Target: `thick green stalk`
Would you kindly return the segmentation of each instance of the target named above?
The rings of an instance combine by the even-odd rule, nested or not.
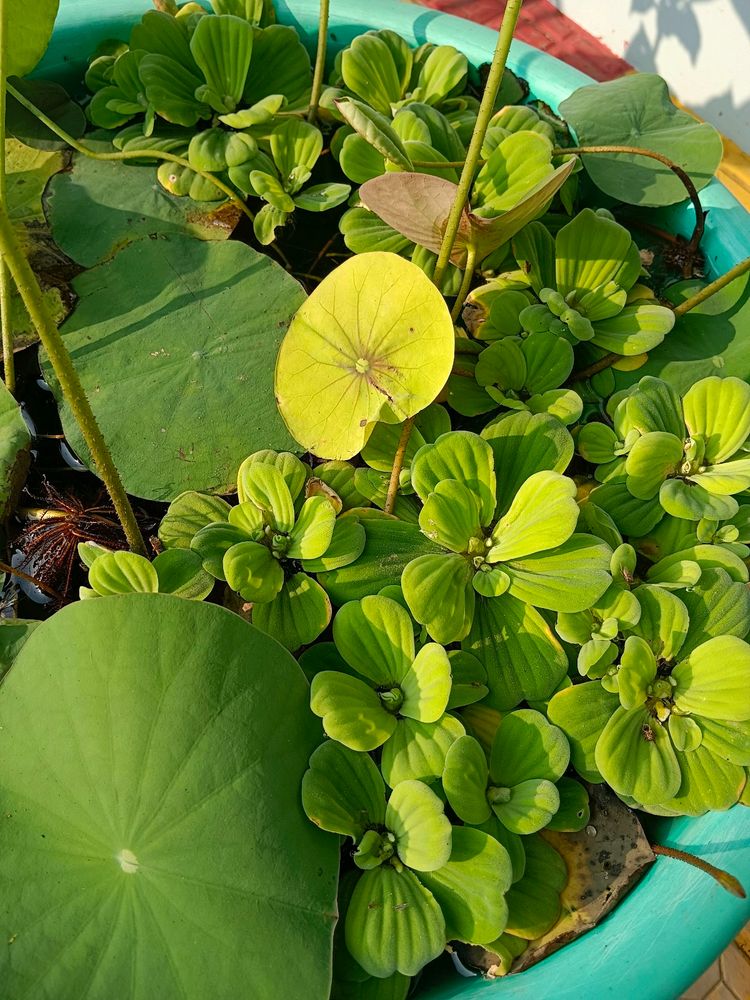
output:
[[[316,56],[310,102],[307,117],[309,122],[314,124],[316,120],[320,98],[322,92],[326,58],[330,0],[320,0],[320,9]]]
[[[675,315],[679,317],[696,307],[721,290],[737,278],[750,271],[750,256],[737,264],[723,275],[713,281],[682,303],[674,307]]]
[[[496,47],[478,113],[477,119],[460,177],[457,194],[448,218],[434,275],[434,282],[439,288],[447,269],[460,224],[461,217],[468,200],[488,127],[494,111],[495,103],[502,81],[508,54],[522,5],[523,0],[507,0],[500,28]]]
[[[66,347],[47,306],[36,278],[19,244],[6,210],[0,205],[0,252],[9,270],[49,358],[62,392],[81,430],[96,467],[97,472],[107,488],[131,550],[146,556],[145,546],[126,492]]]
[[[480,158],[481,151],[503,77],[510,47],[523,0],[507,0],[490,69],[466,157],[463,165],[456,196],[447,220],[433,277],[433,283],[440,289],[449,263],[464,210],[469,200],[470,192]],[[391,472],[386,502],[384,508],[386,513],[392,513],[396,500],[401,472],[413,424],[413,418],[405,422]],[[454,322],[469,290],[475,262],[475,253],[468,252],[460,293],[453,310]]]
[[[7,268],[2,257],[0,255],[0,325],[2,332],[3,363],[5,384],[10,393],[15,393],[16,378],[10,303],[11,285]],[[0,206],[6,209],[6,169],[5,150],[6,128],[6,77],[4,55],[7,35],[6,26],[7,13],[6,4],[0,1]]]
[[[451,312],[451,318],[454,324],[458,321],[465,301],[470,289],[475,267],[477,254],[477,249],[475,244],[472,242],[467,245],[467,257],[461,285]]]

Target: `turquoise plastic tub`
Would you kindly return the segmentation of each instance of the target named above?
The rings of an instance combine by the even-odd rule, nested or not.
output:
[[[462,978],[448,968],[443,982],[426,985],[418,994],[431,1000],[493,1000],[675,1000],[708,966],[750,918],[750,902],[735,899],[706,876],[678,862],[660,857],[639,884],[599,926],[523,974],[491,982]],[[461,48],[475,65],[491,61],[497,33],[462,19],[394,0],[332,0],[329,39],[332,52],[351,41],[356,34],[373,27],[394,29],[412,43],[449,43]],[[130,27],[151,4],[146,0],[62,0],[54,37],[37,75],[60,80],[79,92],[86,59],[103,37],[127,37]],[[739,807],[695,819],[661,820],[651,826],[657,841],[694,853],[733,873],[750,889],[750,810]],[[721,184],[713,181],[701,194],[701,202],[710,209],[703,244],[710,276],[716,276],[750,254],[750,216]],[[555,109],[574,89],[592,82],[588,76],[521,42],[513,42],[508,66],[529,82],[532,93]],[[316,41],[318,3],[314,0],[275,0],[281,21],[295,26],[312,51]],[[694,216],[688,204],[662,214],[672,228],[688,236],[692,232]]]

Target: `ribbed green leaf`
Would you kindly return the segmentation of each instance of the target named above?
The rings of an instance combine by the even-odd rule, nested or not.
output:
[[[376,766],[369,756],[349,750],[334,741],[327,741],[317,748],[310,758],[309,767],[302,780],[302,803],[308,818],[324,830],[350,837],[356,844],[368,827],[382,825],[385,818],[385,787]]]
[[[445,816],[443,801],[422,781],[407,780],[399,783],[390,795],[386,809],[385,826],[395,837],[396,850],[401,861],[408,867],[417,871],[433,871],[443,866],[448,860],[451,850],[451,821]]]
[[[446,935],[448,939],[456,939],[473,943],[486,944],[496,939],[505,927],[508,909],[503,895],[510,889],[512,870],[509,855],[503,846],[486,833],[466,827],[454,828],[452,849],[449,861],[439,870],[420,875],[421,882],[430,890],[440,906],[446,921]]]

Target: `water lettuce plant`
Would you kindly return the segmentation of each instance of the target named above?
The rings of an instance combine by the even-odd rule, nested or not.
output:
[[[596,98],[585,88],[570,99],[572,132],[504,69],[520,0],[508,0],[496,52],[485,78],[451,45],[413,47],[390,30],[353,39],[330,60],[324,0],[314,69],[298,31],[278,24],[270,0],[216,0],[213,11],[167,0],[143,16],[126,40],[105,40],[89,62],[86,114],[59,87],[0,79],[9,94],[7,132],[55,155],[41,160],[28,194],[0,156],[0,314],[7,389],[0,399],[11,442],[1,457],[3,514],[61,527],[66,553],[78,550],[78,600],[36,627],[20,618],[0,628],[0,732],[9,771],[0,776],[3,815],[9,826],[6,874],[33,866],[22,892],[10,891],[2,927],[14,949],[11,991],[184,993],[181,969],[199,989],[292,995],[303,980],[312,997],[403,1000],[423,968],[449,947],[501,974],[534,961],[586,925],[577,893],[598,894],[587,880],[588,823],[609,827],[608,807],[694,816],[750,801],[750,389],[734,367],[722,368],[722,338],[710,339],[711,377],[685,382],[661,358],[685,345],[683,317],[750,267],[749,261],[698,294],[665,289],[670,266],[690,275],[697,267],[704,215],[696,193],[716,166],[711,127],[686,122],[651,78],[618,81],[601,91],[623,105],[597,122]],[[103,477],[125,533],[102,507],[107,548],[81,533],[52,499],[49,508],[17,506],[34,420],[28,424],[13,394],[12,283],[43,343],[43,375],[61,406],[62,430],[83,461]],[[686,190],[697,212],[691,239],[652,259],[620,221],[618,197],[637,204],[669,204]],[[14,17],[12,72],[27,73],[42,54],[55,12]],[[31,592],[49,585],[15,552],[0,574],[17,575]],[[687,173],[653,147],[691,136]],[[113,912],[112,935],[70,899]],[[164,972],[152,949],[160,939],[177,964]],[[49,304],[71,313],[61,337]],[[210,934],[210,955],[185,926]],[[281,265],[241,243],[269,246]],[[128,921],[117,921],[118,900],[130,900]],[[6,582],[4,614],[19,609]],[[296,963],[287,960],[303,939],[310,947]],[[645,182],[634,192],[632,156]]]
[[[445,814],[443,800],[423,781],[405,780],[396,785],[386,800],[384,781],[371,758],[332,741],[322,744],[311,757],[302,785],[303,806],[310,820],[324,830],[350,838],[354,846],[352,861],[360,873],[348,903],[345,925],[346,948],[358,964],[373,977],[388,977],[397,972],[411,976],[443,951],[446,941],[456,939],[482,944],[495,940],[505,928],[508,914],[504,896],[511,886],[511,863],[505,847],[487,833],[467,827],[454,827]]]

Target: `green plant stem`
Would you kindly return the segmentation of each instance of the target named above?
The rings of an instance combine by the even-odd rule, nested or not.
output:
[[[307,118],[310,123],[314,124],[316,120],[323,84],[325,69],[330,0],[320,0],[320,8],[316,56],[310,102],[308,110]]]
[[[726,871],[715,866],[701,858],[678,849],[656,844],[651,844],[651,848],[654,854],[663,856],[678,860],[697,868],[712,877],[725,889],[733,895],[742,899],[746,899],[746,893],[739,880]]]
[[[737,264],[726,273],[710,283],[698,292],[674,308],[675,316],[680,317],[698,306],[732,282],[732,281],[750,271],[750,256]]]
[[[603,145],[597,146],[562,147],[553,149],[553,155],[576,154],[580,155],[599,154],[626,154],[643,156],[656,160],[669,168],[680,180],[685,188],[694,208],[696,220],[694,230],[686,248],[686,258],[683,270],[683,277],[691,277],[693,262],[703,235],[705,226],[705,214],[696,188],[691,178],[684,169],[664,155],[649,149],[624,145]]]
[[[398,494],[400,475],[403,467],[406,451],[414,421],[414,417],[410,417],[404,423],[392,466],[384,510],[388,514],[392,514]]]
[[[4,379],[6,387],[10,393],[15,394],[16,384],[14,350],[14,343],[11,314],[11,304],[12,284],[9,272],[2,258],[0,258],[0,325],[2,329],[2,346]],[[4,205],[4,198],[0,198],[0,205]],[[3,165],[0,169],[0,174],[4,174]]]
[[[481,151],[503,77],[510,47],[523,0],[507,0],[490,69],[466,157],[464,161],[456,195],[447,220],[433,277],[433,283],[440,289],[448,267],[463,213],[467,204],[479,161]],[[390,477],[385,509],[386,513],[391,513],[395,504],[403,462],[414,419],[410,418],[404,424]],[[475,259],[468,253],[460,292],[457,300],[459,313],[470,285]]]
[[[740,262],[723,275],[716,279],[692,296],[673,308],[675,316],[679,318],[698,306],[730,284],[734,280],[750,271],[750,256]],[[573,373],[570,379],[571,383],[585,380],[602,371],[614,364],[624,356],[616,353],[608,353],[585,368]]]
[[[467,259],[460,288],[453,306],[451,313],[451,318],[454,324],[458,321],[466,298],[470,290],[475,268],[477,253],[476,245],[472,242],[467,245]]]
[[[5,385],[10,393],[15,394],[16,383],[13,335],[11,316],[11,285],[9,273],[4,259],[0,255],[0,325],[2,333],[3,368]],[[1,55],[5,50],[7,35],[7,5],[0,0],[0,205],[4,210],[7,206],[5,142],[6,138],[6,85],[5,62]]]
[[[494,109],[496,100],[502,81],[510,47],[523,0],[507,0],[490,69],[480,104],[476,121],[459,181],[458,190],[447,221],[433,278],[435,284],[440,287],[448,266],[463,212],[467,203],[487,131]]]
[[[145,555],[146,549],[129,500],[67,349],[48,308],[37,280],[19,244],[6,210],[0,205],[0,252],[7,265],[50,361],[62,392],[81,430],[96,467],[97,472],[105,484],[132,551]]]

